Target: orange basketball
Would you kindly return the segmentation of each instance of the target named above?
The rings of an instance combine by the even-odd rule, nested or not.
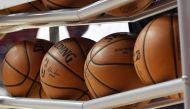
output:
[[[88,52],[94,44],[94,41],[85,38],[79,37],[75,38],[69,38],[61,41],[56,44],[52,47],[50,49],[46,55],[44,56],[41,67],[41,81],[43,88],[47,95],[51,98],[57,99],[74,100],[86,100],[90,99],[90,96],[86,87],[83,75],[84,75],[84,63]]]
[[[5,14],[9,14],[9,12],[5,9],[1,10],[0,9],[0,14],[3,14],[1,15]]]
[[[45,98],[47,97],[42,89],[42,87],[40,83],[40,67],[42,59],[46,52],[52,45],[52,43],[44,40],[37,40],[32,42],[26,41],[25,41],[18,43],[11,48],[6,55],[2,65],[2,75],[3,83],[8,92],[13,96],[20,97],[30,97]]]
[[[46,11],[47,9],[44,5],[42,1],[41,0],[37,0],[37,1],[30,2],[16,6],[5,9],[7,11],[5,12],[12,13],[27,12],[29,12],[42,11]]]
[[[147,25],[145,27],[141,32],[139,35],[134,48],[134,61],[136,70],[138,74],[142,81],[146,84],[153,84],[163,82],[169,80],[175,79],[179,77],[181,77],[181,69],[179,39],[178,20],[177,16],[171,16],[167,15],[169,16],[163,16],[156,19],[151,22]]]
[[[97,0],[41,0],[43,1],[45,6],[49,8],[50,10],[55,9],[65,9],[76,8],[80,8],[84,6],[88,5],[94,2],[99,1]]]
[[[85,75],[85,80],[88,88],[93,97],[96,98],[105,96],[121,92],[130,90],[144,86],[145,86],[138,77],[135,70],[133,62],[133,50],[134,44],[136,39],[134,35],[131,35],[127,33],[116,33],[107,36],[95,44],[89,53],[85,62],[85,69],[84,67]],[[139,104],[127,107],[121,108],[124,109],[128,109],[135,108],[135,109],[139,106],[143,106]]]
[[[131,3],[120,7],[107,12],[106,13],[113,16],[130,16],[140,12],[144,10],[152,4],[153,0],[137,0]]]
[[[135,45],[134,52],[134,57],[135,67],[139,76],[144,83],[149,84],[157,83],[181,77],[181,70],[179,46],[179,40],[178,21],[177,16],[163,16],[156,19],[151,22],[143,29],[139,35]]]

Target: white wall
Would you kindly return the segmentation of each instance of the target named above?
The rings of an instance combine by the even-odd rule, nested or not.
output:
[[[97,41],[106,36],[112,33],[121,32],[129,32],[128,23],[107,23],[105,24],[96,24],[90,25],[89,29],[88,30],[83,36],[84,37],[89,38],[95,41]],[[42,27],[44,28],[40,28],[38,34],[37,33],[37,38],[49,40],[49,28],[47,27]],[[60,40],[64,39],[69,37],[69,35],[67,31],[65,26],[60,26],[59,29]]]

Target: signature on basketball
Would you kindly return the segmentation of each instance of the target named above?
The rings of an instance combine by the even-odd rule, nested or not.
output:
[[[74,59],[72,58],[76,58],[77,57],[75,53],[74,54],[72,50],[71,50],[65,45],[61,43],[57,43],[59,44],[54,45],[55,49],[56,47],[59,52],[64,58],[66,63],[68,64]]]
[[[41,70],[40,73],[41,77],[44,78],[45,76],[45,70],[43,66],[40,70]]]
[[[134,57],[135,61],[138,61],[140,58],[140,50],[138,50],[134,53]]]
[[[51,66],[49,67],[48,67],[47,71],[49,76],[54,77],[52,78],[56,78],[56,76],[61,76],[57,73],[58,71],[58,70],[51,67]]]
[[[49,63],[49,59],[46,57],[45,57],[43,67],[42,65],[41,70],[40,74],[41,72],[41,77],[44,77],[45,75],[45,70],[47,67]]]

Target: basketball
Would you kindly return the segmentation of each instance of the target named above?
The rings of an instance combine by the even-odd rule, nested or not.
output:
[[[42,40],[37,40],[35,41],[26,41],[20,42],[14,45],[7,53],[3,62],[2,67],[2,74],[3,84],[10,95],[17,97],[28,97],[41,98],[45,98],[47,97],[44,92],[41,85],[40,80],[40,68],[43,57],[48,50],[52,45],[52,43],[48,41]]]
[[[136,36],[126,33],[115,33],[110,35],[109,35],[102,39],[98,42],[93,47],[89,53],[85,62],[84,73],[85,71],[85,81],[89,90],[93,97],[93,98],[97,98],[121,92],[126,91],[145,86],[138,77],[135,70],[133,62],[133,52],[134,44],[136,40]],[[135,109],[138,107],[134,106],[128,106],[121,109],[129,109],[129,107],[136,107]]]
[[[9,13],[13,13],[28,12],[43,11],[44,11],[48,10],[47,9],[44,5],[42,1],[41,0],[37,0],[37,1],[30,2],[16,6],[8,8],[5,10]]]
[[[89,50],[91,49],[95,42],[89,39],[84,38],[80,37],[75,37],[77,38],[68,38],[61,41],[56,44],[52,47],[50,49],[46,54],[43,59],[41,67],[41,74],[40,72],[41,78],[41,82],[44,90],[48,97],[55,99],[74,100],[89,100],[90,96],[84,80],[84,63]]]
[[[180,77],[181,77],[181,71],[180,54],[179,49],[180,51],[179,44],[179,38],[178,21],[177,16],[163,16],[156,19],[151,22],[141,31],[135,44],[134,53],[134,59],[135,67],[139,76],[144,83],[148,84],[152,84],[162,82]]]
[[[153,2],[153,0],[137,0],[131,3],[120,7],[107,12],[106,13],[113,16],[130,16],[140,12],[144,10],[150,6]]]
[[[181,69],[180,54],[179,35],[178,24],[178,20],[177,16],[173,15],[169,16],[162,16],[154,20],[144,27],[144,28],[139,35],[134,48],[134,62],[137,73],[141,79],[145,84],[154,84],[174,79],[181,77]]]
[[[0,13],[1,15],[8,14],[10,13],[5,9],[1,10],[0,9]]]
[[[67,9],[76,8],[80,8],[90,4],[99,0],[77,0],[79,1],[73,0],[41,0],[43,1],[45,6],[49,9],[51,10],[58,9]]]

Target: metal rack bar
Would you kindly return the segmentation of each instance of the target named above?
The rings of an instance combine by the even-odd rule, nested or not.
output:
[[[0,96],[0,104],[14,106],[29,108],[33,108],[48,109],[84,109],[82,108],[83,102],[81,101],[82,102],[78,101],[73,101],[57,100],[51,100],[47,99],[49,100],[42,99],[44,100],[40,99],[34,99],[18,98],[14,98],[2,96]]]
[[[173,9],[177,7],[177,1],[175,0],[167,0],[167,2],[160,4],[155,7],[152,7],[144,11],[133,16],[127,17],[118,17],[108,16],[110,17],[102,16],[97,18],[97,19],[91,21],[85,22],[87,21],[71,22],[65,22],[64,20],[60,21],[56,21],[45,23],[40,22],[40,24],[22,24],[11,26],[12,27],[8,26],[9,27],[5,26],[4,28],[0,28],[0,33],[7,33],[16,31],[24,29],[34,28],[47,27],[61,26],[66,25],[64,26],[79,25],[97,24],[98,24],[114,22],[134,22],[151,16],[167,11]],[[61,13],[65,10],[61,10],[57,11],[52,11],[56,13]],[[7,25],[2,22],[0,22],[1,26],[4,25]],[[13,24],[15,23],[10,23],[12,22],[8,23],[8,25],[14,25]],[[19,14],[15,14],[16,17]],[[0,18],[0,19],[4,17],[0,17]],[[25,23],[27,23],[26,21]]]
[[[136,103],[141,102],[143,101],[152,99],[165,96],[176,93],[181,92],[182,92],[183,86],[184,83],[183,83],[182,79],[178,79],[176,80],[168,81],[166,82],[153,85],[137,89],[121,93],[114,95],[108,96],[101,98],[96,99],[85,102],[83,106],[83,109],[97,109],[112,108],[127,105]]]
[[[63,21],[68,22],[79,21],[84,20],[91,17],[95,17],[95,16],[112,9],[132,2],[136,0],[100,0],[88,6],[84,7],[80,9],[74,9],[58,11],[51,11],[43,13],[42,12],[31,14],[27,13],[11,15],[2,15],[0,18],[0,24],[2,25],[15,24],[35,23],[45,23],[54,21]]]
[[[190,7],[189,9],[190,4],[190,0],[178,0],[178,5],[179,21],[180,38],[181,54],[182,71],[183,74],[182,77],[183,78],[185,82],[183,83],[185,83],[184,88],[184,95],[185,105],[185,109],[190,109],[190,79],[189,81],[190,77],[190,66],[189,68],[190,63],[189,59],[190,53],[190,30],[189,32],[190,26]]]
[[[16,98],[12,98],[8,97],[0,96],[0,103],[6,105],[17,106],[29,108],[33,108],[50,109],[54,108],[59,109],[99,109],[112,108],[127,105],[136,103],[161,97],[173,94],[180,92],[182,92],[183,86],[184,83],[182,79],[175,79],[177,80],[173,80],[161,83],[154,85],[149,86],[133,90],[104,97],[88,101],[84,102],[71,101],[57,100],[44,100],[36,99]]]
[[[93,17],[99,14],[111,9],[112,8],[108,9],[108,8],[105,10],[104,6],[108,6],[110,2],[110,0],[107,1],[109,2],[103,2],[106,0],[99,2],[98,2],[78,10],[78,11],[79,15],[76,15],[77,12],[72,12],[77,10],[62,10],[54,11],[39,13],[34,14],[36,13],[31,14],[27,13],[10,15],[5,15],[0,17],[0,24],[3,25],[10,25],[17,24],[30,23],[33,18],[34,21],[37,16],[40,20],[39,21],[35,21],[35,23],[37,23],[44,24],[43,23],[49,24],[50,21],[55,23],[51,23],[51,24],[55,24],[55,26],[62,25],[77,25],[93,23],[100,23],[118,21],[128,21],[133,22],[149,17],[163,12],[169,10],[173,9],[177,7],[177,3],[176,0],[171,0],[166,3],[163,4],[147,10],[143,12],[130,17],[114,17],[110,16],[108,17],[104,17],[96,18],[98,19],[91,22],[73,22],[75,21],[79,21],[83,19],[84,18],[88,18]],[[20,21],[23,20],[23,17],[27,17],[28,16],[30,21],[30,22],[25,21],[25,20],[21,22]],[[59,18],[55,17],[57,15],[62,17],[64,18]],[[48,20],[46,19],[51,19],[47,22],[46,22],[43,20]],[[9,20],[10,19],[11,22],[8,22]],[[20,22],[16,22],[17,20]],[[7,19],[7,17],[10,18],[8,19]],[[49,25],[51,26],[53,26],[54,25]],[[99,7],[100,5],[101,7],[101,8]],[[20,20],[17,19],[21,18],[20,19]],[[29,19],[28,18],[24,18],[27,19]],[[114,5],[113,3],[112,5]],[[111,0],[113,2],[114,0],[113,1]],[[83,12],[85,13],[82,13]]]

